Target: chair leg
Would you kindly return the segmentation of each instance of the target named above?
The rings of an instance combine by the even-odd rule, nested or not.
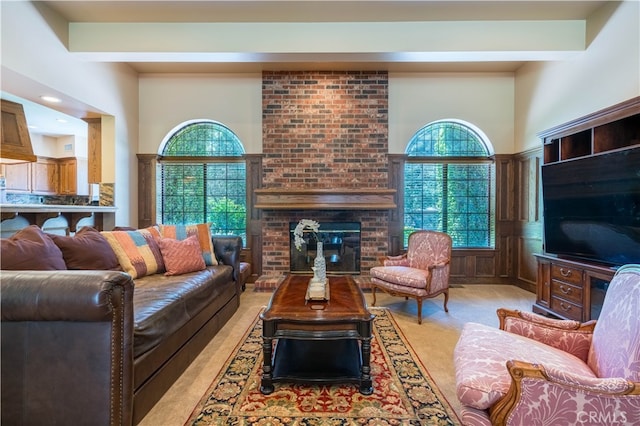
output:
[[[444,292],[444,309],[448,314],[448,310],[447,306],[449,295],[448,290]]]
[[[373,297],[372,306],[375,306],[376,304],[376,287],[374,286],[372,286],[372,295]]]
[[[418,324],[422,324],[422,299],[418,298],[417,299],[417,308],[418,320]]]

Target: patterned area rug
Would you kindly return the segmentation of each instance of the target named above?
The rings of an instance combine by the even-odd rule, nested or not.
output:
[[[374,393],[368,396],[360,394],[356,385],[303,385],[276,383],[274,393],[264,396],[259,390],[262,367],[262,322],[257,318],[196,407],[186,425],[306,425],[455,425],[460,423],[453,410],[418,359],[389,312],[383,308],[369,308],[375,315],[373,331],[371,362]]]

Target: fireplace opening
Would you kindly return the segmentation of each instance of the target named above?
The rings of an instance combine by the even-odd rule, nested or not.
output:
[[[304,230],[303,237],[304,241],[299,251],[294,244],[294,231],[298,222],[290,222],[290,273],[310,274],[317,252],[317,241],[323,242],[323,253],[325,260],[328,274],[339,275],[360,274],[360,259],[361,255],[360,244],[361,226],[359,222],[320,222],[319,232],[317,234],[317,239],[312,231]]]

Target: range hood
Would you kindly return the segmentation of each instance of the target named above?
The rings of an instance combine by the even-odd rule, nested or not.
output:
[[[21,104],[2,99],[1,102],[1,121],[0,162],[5,163],[28,162],[36,162],[36,156],[34,155],[23,107]]]

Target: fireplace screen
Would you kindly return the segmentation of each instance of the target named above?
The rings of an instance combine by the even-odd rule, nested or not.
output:
[[[323,242],[323,254],[325,258],[328,274],[360,274],[360,222],[321,222],[317,239],[312,231],[305,230],[303,237],[305,242],[298,251],[295,245],[293,232],[298,222],[290,222],[290,273],[311,274],[317,251],[317,241]]]

